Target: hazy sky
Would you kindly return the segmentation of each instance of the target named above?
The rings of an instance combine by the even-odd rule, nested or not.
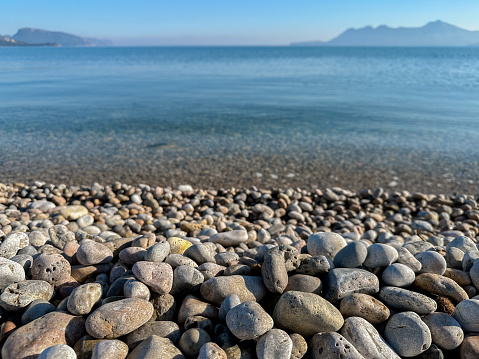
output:
[[[0,11],[0,34],[13,35],[19,27],[30,27],[67,32],[83,36],[107,38],[120,45],[134,44],[143,45],[284,45],[294,41],[329,40],[350,27],[376,26],[384,24],[394,27],[403,26],[421,26],[430,21],[441,20],[471,30],[479,30],[479,0],[262,0],[2,0]]]

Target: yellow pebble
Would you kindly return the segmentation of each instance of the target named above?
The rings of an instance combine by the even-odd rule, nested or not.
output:
[[[168,241],[170,245],[170,254],[183,254],[185,250],[191,246],[192,246],[192,243],[186,240],[176,237],[169,237]]]

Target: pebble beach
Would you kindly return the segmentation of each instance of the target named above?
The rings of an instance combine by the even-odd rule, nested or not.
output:
[[[378,188],[354,191],[337,187],[317,189],[286,188],[266,189],[255,188],[200,189],[187,185],[165,187],[114,182],[110,185],[73,186],[35,181],[27,185],[22,183],[0,184],[0,342],[2,359],[41,358],[129,359],[140,358],[176,359],[185,358],[214,359],[239,358],[278,359],[460,358],[479,358],[479,249],[479,208],[477,196],[462,194],[447,195]]]

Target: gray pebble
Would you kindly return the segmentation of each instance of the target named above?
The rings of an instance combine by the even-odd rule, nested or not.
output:
[[[313,234],[308,238],[307,245],[308,253],[314,256],[325,256],[332,260],[333,260],[335,256],[341,249],[347,245],[346,240],[340,235],[336,233],[332,232],[319,232]]]
[[[419,273],[431,273],[441,275],[446,271],[447,265],[445,258],[440,254],[436,252],[430,251],[427,251],[419,253],[414,257],[421,263],[422,267]]]
[[[450,315],[446,313],[432,313],[422,318],[422,319],[429,328],[432,336],[432,342],[441,348],[447,350],[452,350],[458,347],[463,341],[464,337],[464,333],[459,323]]]
[[[355,268],[361,266],[365,260],[367,256],[368,251],[366,246],[361,242],[351,242],[346,246],[339,251],[334,258],[333,262],[335,267],[344,268]]]
[[[265,310],[258,303],[251,301],[247,301],[236,306],[229,310],[226,317],[226,323],[230,331],[239,339],[244,340],[256,339],[265,333],[273,327],[273,320]]]
[[[313,336],[310,343],[312,359],[335,359],[339,358],[346,359],[364,359],[364,358],[351,343],[340,334],[335,332],[327,332],[325,333],[318,333]]]
[[[230,309],[240,304],[241,302],[240,298],[235,294],[232,294],[223,300],[219,309],[218,317],[222,322],[226,321],[226,316]]]
[[[387,285],[399,287],[407,287],[413,283],[415,279],[415,274],[413,270],[407,266],[403,264],[398,263],[394,263],[389,266],[383,271],[382,278],[383,282]]]
[[[328,273],[326,280],[327,285],[324,297],[328,300],[333,302],[355,293],[376,294],[379,290],[379,280],[376,275],[363,269],[349,268],[335,268]]]
[[[77,359],[77,356],[74,350],[69,346],[65,344],[60,344],[49,347],[41,352],[41,353],[38,357],[38,359]]]
[[[291,339],[285,331],[278,329],[272,329],[260,337],[256,345],[256,352],[258,359],[267,359],[271,358],[280,359],[290,359],[293,347],[293,343]]]
[[[393,247],[386,244],[377,243],[368,247],[367,251],[368,251],[367,257],[363,263],[364,267],[372,269],[378,267],[386,267],[395,262],[398,258],[398,254],[397,250]]]
[[[412,311],[421,315],[429,314],[433,312],[437,309],[437,303],[431,298],[419,293],[402,288],[386,286],[379,291],[379,296],[380,300],[390,307],[392,307],[398,311]]]

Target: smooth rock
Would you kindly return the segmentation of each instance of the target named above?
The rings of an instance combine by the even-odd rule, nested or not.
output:
[[[343,248],[335,255],[333,263],[336,268],[355,268],[361,266],[365,260],[367,256],[367,247],[361,242],[352,242]]]
[[[466,292],[456,282],[451,279],[437,274],[429,273],[424,273],[417,276],[413,285],[423,290],[436,295],[441,296],[449,297],[456,302],[460,302],[469,298]]]
[[[26,325],[32,321],[37,319],[48,313],[56,311],[57,307],[46,300],[40,299],[36,299],[29,304],[22,316],[21,321],[22,325]]]
[[[211,338],[209,334],[204,330],[200,328],[192,328],[185,331],[181,337],[178,344],[179,349],[188,357],[197,358],[199,354],[201,347],[207,343],[211,342]]]
[[[308,253],[314,256],[325,256],[333,261],[336,255],[342,248],[346,247],[347,243],[345,239],[340,235],[336,233],[332,232],[318,232],[310,235],[307,241],[307,247]]]
[[[102,296],[102,288],[101,284],[97,283],[87,283],[75,288],[68,298],[67,307],[69,312],[75,315],[85,315],[90,313],[94,305],[96,305],[100,300]]]
[[[103,340],[96,344],[93,349],[91,359],[125,359],[128,354],[128,346],[123,342],[119,340],[114,339],[112,340]]]
[[[235,294],[233,294],[224,299],[224,300],[221,304],[218,315],[219,320],[224,321],[222,322],[226,321],[226,316],[230,309],[240,304],[241,302],[240,298]]]
[[[326,291],[323,297],[332,302],[336,301],[354,293],[374,294],[379,291],[379,280],[376,275],[363,269],[351,268],[335,268],[330,271],[326,277]]]
[[[8,259],[16,255],[19,250],[29,244],[29,238],[27,234],[22,232],[16,232],[11,234],[4,238],[0,244],[0,257]]]
[[[172,295],[180,294],[185,293],[192,293],[198,291],[201,285],[204,281],[204,278],[201,272],[195,268],[185,265],[176,267],[173,273],[173,282],[171,292]]]
[[[179,342],[181,336],[181,332],[179,326],[175,322],[169,321],[151,321],[143,325],[129,334],[127,336],[125,341],[130,350],[134,349],[144,340],[148,338],[152,335],[156,335],[161,337],[170,339],[174,344]]]
[[[393,308],[397,311],[411,311],[421,315],[424,315],[432,313],[437,309],[437,303],[431,298],[419,293],[402,288],[386,286],[379,291],[379,299],[389,307]]]
[[[62,255],[58,254],[42,254],[35,258],[31,269],[32,279],[45,281],[57,287],[70,281],[71,275],[71,268],[70,264]]]
[[[417,273],[421,270],[422,266],[420,262],[406,249],[406,248],[402,247],[397,249],[398,255],[397,263],[399,263],[407,266],[415,272],[413,273]]]
[[[430,330],[417,314],[413,312],[405,312],[401,313],[395,314],[388,320],[384,330],[384,337],[392,348],[402,357],[411,357],[420,354],[428,349],[432,342]]]
[[[293,346],[293,342],[289,336],[285,331],[278,329],[272,329],[260,337],[256,345],[256,352],[258,359],[267,359],[271,358],[280,359],[290,359],[292,351]]]
[[[216,344],[212,342],[207,342],[209,343],[204,344],[201,348],[198,356],[197,359],[227,359],[227,356],[224,350]]]
[[[324,333],[318,333],[313,336],[310,343],[312,359],[365,359],[350,342],[345,339],[341,334],[333,332],[328,332]]]
[[[448,350],[452,350],[458,347],[463,341],[464,337],[464,333],[459,323],[451,316],[445,313],[432,313],[422,318],[423,322],[429,327],[432,338],[432,342],[442,349]]]
[[[88,212],[87,208],[81,205],[72,205],[64,208],[60,211],[61,215],[70,221],[74,221],[78,219],[83,216],[88,214]]]
[[[460,359],[477,359],[479,356],[479,335],[476,333],[472,334],[470,334],[465,337],[463,342],[460,348]]]
[[[363,265],[364,267],[372,269],[378,267],[386,267],[390,265],[395,262],[398,258],[399,254],[395,248],[386,244],[376,243],[372,245],[367,248],[368,253]]]
[[[419,273],[431,273],[441,275],[443,275],[447,267],[446,259],[440,254],[436,252],[430,251],[426,251],[419,253],[414,257],[421,263],[422,267]]]
[[[165,263],[156,263],[144,261],[139,262],[135,263],[132,269],[134,275],[142,282],[151,288],[155,292],[159,294],[164,294],[169,293],[172,287],[173,281],[173,270],[169,264]]]
[[[170,246],[169,242],[165,241],[166,242],[160,242],[155,244],[147,249],[145,255],[144,260],[150,262],[159,263],[163,262],[170,252]]]
[[[453,315],[454,319],[460,324],[462,328],[465,333],[479,332],[479,300],[472,299],[468,299],[461,302],[456,306]]]
[[[265,310],[257,303],[253,301],[246,301],[232,308],[228,313],[226,317],[226,323],[230,331],[239,339],[244,340],[256,339],[272,328],[274,324],[273,320]]]
[[[399,287],[407,287],[411,285],[414,281],[416,277],[414,271],[406,265],[398,263],[394,263],[389,266],[383,271],[382,278],[383,282],[387,285]]]
[[[226,297],[232,294],[236,294],[242,302],[255,300],[256,301],[260,301],[267,293],[262,277],[246,276],[233,275],[231,276],[227,276],[215,277],[203,283],[200,288],[201,295],[206,300],[220,305]]]
[[[177,306],[175,298],[169,294],[159,295],[153,292],[150,302],[153,306],[154,310],[151,320],[156,321],[154,320],[163,321],[171,321],[176,320],[176,310]]]
[[[168,338],[164,338],[154,335],[152,335],[141,343],[128,355],[127,359],[186,359],[181,352]]]
[[[183,301],[178,313],[178,323],[183,324],[189,316],[190,317],[200,315],[210,319],[214,319],[218,318],[218,308],[209,303],[204,302],[195,297],[191,295],[187,295]]]
[[[107,247],[100,243],[92,241],[88,241],[81,244],[77,251],[76,256],[79,263],[85,265],[107,264],[113,260],[113,254],[111,250]]]
[[[186,249],[183,255],[194,260],[194,261],[200,265],[204,263],[209,263],[207,262],[215,263],[215,252],[210,249],[207,245],[203,244],[194,244]]]
[[[306,354],[308,350],[308,346],[306,341],[303,336],[297,333],[291,333],[290,336],[293,345],[291,355],[291,359],[302,359]]]
[[[248,239],[248,233],[243,230],[232,230],[234,231],[223,232],[212,235],[209,239],[209,242],[218,243],[226,247],[236,246],[247,241]]]
[[[77,356],[75,352],[72,348],[67,345],[63,344],[57,344],[59,345],[54,345],[42,351],[40,355],[39,354],[38,359],[77,359]]]
[[[383,322],[389,318],[390,314],[389,308],[380,301],[373,297],[366,294],[355,293],[342,299],[340,305],[340,311],[345,318],[350,317],[361,317],[373,324],[378,324]]]
[[[273,314],[274,321],[277,327],[308,337],[313,335],[318,332],[331,331],[336,331],[340,329],[344,321],[340,312],[329,302],[320,296],[312,293],[305,293],[294,291],[288,291],[281,296],[275,307]]]
[[[76,241],[74,232],[70,231],[66,226],[62,225],[56,225],[54,226],[49,228],[48,232],[50,237],[51,242],[52,242],[55,247],[61,250],[63,250],[67,242]]]
[[[296,274],[289,277],[288,281],[288,285],[286,286],[285,291],[294,291],[307,292],[316,294],[320,295],[323,287],[321,280],[318,278],[313,276],[301,274]]]
[[[130,333],[144,324],[150,319],[153,313],[153,305],[147,301],[135,298],[129,298],[102,305],[88,317],[85,325],[88,332],[92,337],[103,339],[114,339]]]

